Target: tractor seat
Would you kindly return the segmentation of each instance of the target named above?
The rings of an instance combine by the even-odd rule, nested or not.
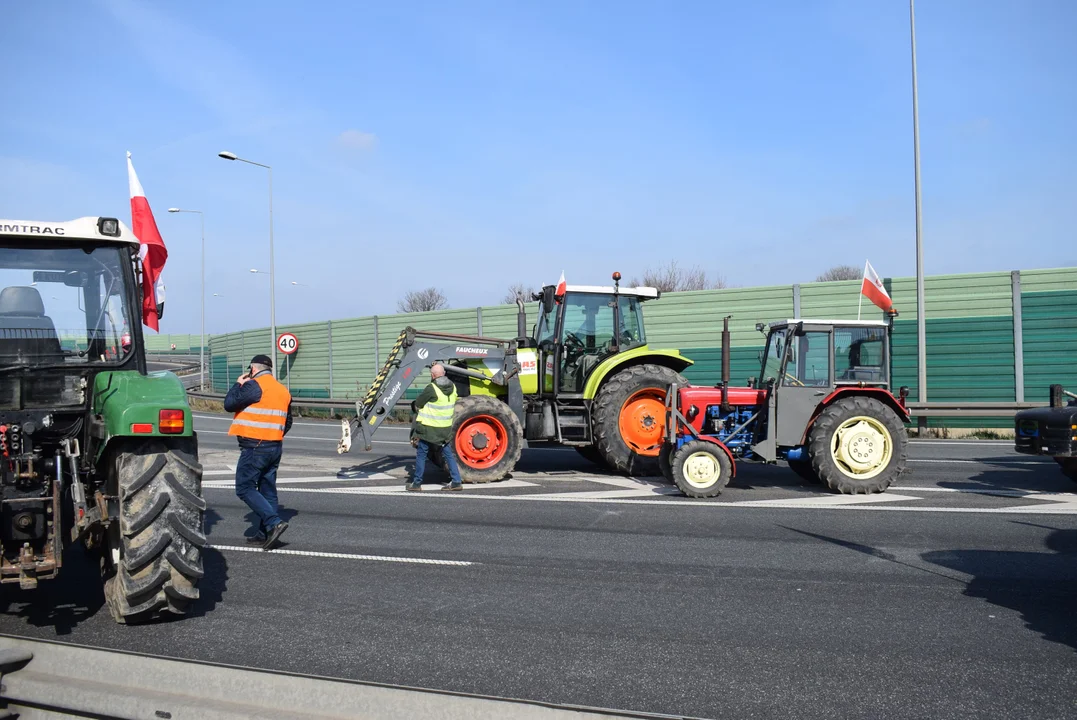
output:
[[[45,314],[44,304],[38,291],[34,287],[12,286],[0,290],[0,356],[6,361],[63,362],[63,354],[54,324]]]

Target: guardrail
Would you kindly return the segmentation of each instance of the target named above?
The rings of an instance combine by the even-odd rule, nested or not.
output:
[[[199,718],[203,720],[244,720],[254,717],[307,718],[311,720],[348,717],[394,720],[437,717],[446,720],[521,718],[527,720],[599,720],[613,718],[667,718],[671,716],[502,698],[463,693],[419,689],[403,686],[253,669],[122,651],[88,648],[66,643],[0,636],[0,717],[17,717],[146,718]]]
[[[908,402],[907,407],[911,416],[918,418],[972,418],[1013,417],[1019,410],[1048,407],[1050,403],[1044,402],[930,402],[926,403]],[[343,408],[354,409],[357,399],[293,398],[292,404],[297,407],[322,408],[336,409]],[[223,401],[224,395],[190,391],[188,396],[213,401]],[[394,410],[402,404],[409,405],[411,401],[400,398],[394,406]]]

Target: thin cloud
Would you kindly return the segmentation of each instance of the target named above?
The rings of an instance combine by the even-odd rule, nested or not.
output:
[[[377,139],[374,134],[354,129],[350,129],[344,131],[337,136],[336,140],[336,144],[340,147],[352,150],[359,150],[363,151],[372,149],[376,146]]]

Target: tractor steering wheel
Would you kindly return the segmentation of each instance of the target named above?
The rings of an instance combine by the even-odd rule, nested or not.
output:
[[[785,378],[789,380],[793,386],[801,387],[805,387],[804,383],[794,376],[787,372],[783,372],[783,385]]]

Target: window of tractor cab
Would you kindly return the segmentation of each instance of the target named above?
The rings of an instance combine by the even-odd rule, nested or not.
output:
[[[133,282],[133,275],[125,272],[125,266],[130,267],[129,249],[120,246],[64,247],[27,244],[23,246],[0,248],[0,366],[84,364],[90,362],[121,362],[132,350],[132,311],[127,302],[127,282]]]
[[[782,384],[788,386],[826,387],[830,382],[830,333],[826,331],[807,331],[800,335],[793,333],[790,337],[789,358]]]
[[[571,294],[567,296],[562,335],[562,341],[567,345],[579,345],[588,353],[604,354],[612,350],[614,335],[614,316],[612,295],[594,294]],[[632,296],[619,296],[620,320],[619,346],[621,350],[644,344],[646,340],[639,300]]]
[[[885,354],[885,328],[867,327],[838,327],[834,329],[835,377],[838,382],[849,381],[882,382],[886,381]]]

